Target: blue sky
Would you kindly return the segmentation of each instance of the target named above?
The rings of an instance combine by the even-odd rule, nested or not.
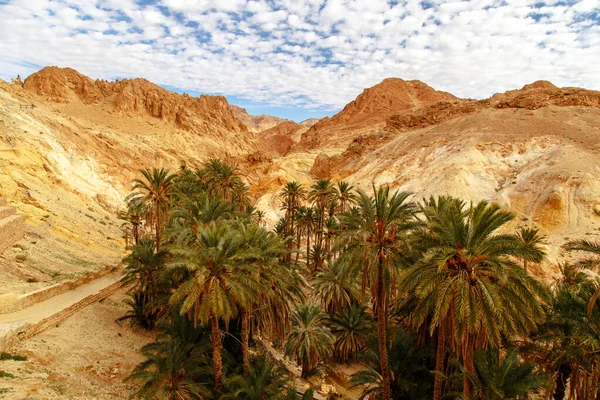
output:
[[[600,90],[600,0],[474,0],[470,1],[328,0],[143,0],[0,0],[0,77],[7,79],[18,74],[25,76],[46,65],[72,67],[93,78],[110,79],[144,77],[162,86],[190,93],[221,94],[253,114],[264,113],[297,120],[334,114],[366,88],[388,77],[421,80],[437,89],[447,91],[461,97],[482,98],[541,79],[548,80],[560,86],[577,86]]]

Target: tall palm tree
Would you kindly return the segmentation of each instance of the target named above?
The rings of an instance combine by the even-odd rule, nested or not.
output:
[[[304,186],[295,181],[293,181],[285,184],[281,192],[280,197],[282,201],[282,207],[285,211],[286,229],[288,236],[294,237],[295,231],[296,213],[302,202],[306,196],[306,190]],[[299,247],[299,243],[295,244]]]
[[[136,398],[170,400],[194,400],[213,399],[212,395],[206,384],[200,383],[209,377],[209,362],[203,347],[198,342],[202,333],[201,329],[192,327],[185,317],[174,316],[172,324],[161,324],[161,332],[158,336],[156,341],[143,346],[141,351],[146,360],[135,367],[131,375],[127,377],[125,381],[142,381],[144,385],[134,394]]]
[[[160,274],[166,262],[167,257],[167,253],[162,250],[156,251],[153,241],[144,237],[139,244],[133,247],[132,252],[123,260],[126,264],[122,281],[125,287],[129,287],[129,292],[132,296],[132,302],[130,302],[133,313],[128,314],[127,318],[134,318],[139,324],[148,329],[153,329],[157,314],[155,311],[156,306],[155,302],[159,296]]]
[[[300,207],[297,212],[298,214],[298,228],[302,230],[303,233],[306,238],[306,267],[310,272],[310,249],[311,237],[315,229],[317,219],[315,211],[312,207]]]
[[[119,219],[120,219],[131,225],[131,230],[133,237],[133,245],[138,245],[140,240],[140,230],[142,226],[143,220],[145,215],[147,215],[147,210],[145,205],[143,201],[139,198],[130,198],[127,202],[127,210],[119,213]]]
[[[256,296],[251,299],[248,307],[243,308],[241,312],[242,364],[245,373],[248,373],[250,365],[249,348],[251,315],[262,320],[262,326],[272,331],[282,331],[288,322],[290,300],[301,298],[302,283],[297,274],[287,265],[279,265],[278,260],[288,252],[285,247],[282,240],[275,234],[255,225],[250,225],[239,222],[236,227],[243,240],[242,251],[243,256],[240,260],[253,275],[253,279],[259,284]]]
[[[335,193],[336,202],[339,208],[339,213],[345,213],[348,207],[354,204],[356,200],[356,196],[354,192],[354,186],[344,181],[339,181],[334,189]]]
[[[336,198],[335,188],[329,180],[325,179],[321,179],[312,185],[310,192],[308,194],[308,199],[313,205],[317,211],[317,213],[316,242],[320,245],[322,238],[322,232],[325,218],[328,207],[330,207],[332,203]]]
[[[196,239],[199,230],[213,222],[227,219],[232,216],[234,211],[231,203],[220,198],[211,196],[207,192],[203,192],[191,198],[186,197],[181,200],[177,206],[173,209],[171,223],[167,233],[174,239],[175,243],[182,244],[188,244]]]
[[[464,380],[464,396],[470,398],[473,394],[473,385],[471,379],[476,373],[473,359],[474,350],[484,348],[489,342],[498,348],[502,335],[526,334],[535,329],[543,316],[542,300],[547,296],[547,288],[514,263],[513,258],[531,257],[517,236],[497,233],[513,217],[511,213],[501,211],[498,206],[483,201],[466,209],[462,201],[448,196],[437,199],[432,198],[421,207],[428,225],[415,233],[423,252],[422,259],[406,271],[399,284],[401,291],[414,295],[419,301],[412,315],[413,323],[419,327],[428,326],[430,334],[437,334],[437,354],[434,399],[440,399],[442,395],[442,376],[447,345],[461,355],[465,369]]]
[[[212,195],[220,197],[233,203],[244,203],[246,195],[247,189],[237,172],[236,168],[230,166],[218,159],[211,159],[204,164],[202,169],[198,173],[199,177],[205,184]]]
[[[298,304],[292,315],[292,324],[285,349],[286,356],[293,355],[302,368],[301,377],[306,378],[317,366],[319,361],[332,353],[334,339],[329,329],[325,326],[326,314],[322,313],[319,307],[310,303],[305,304]]]
[[[570,252],[575,252],[577,251],[586,253],[592,256],[592,258],[581,260],[580,265],[586,268],[593,268],[597,269],[600,264],[600,243],[583,240],[573,240],[575,241],[570,241],[563,246],[564,249]],[[588,307],[588,314],[591,315],[594,306],[600,295],[600,285],[598,285],[596,290],[591,296]]]
[[[386,328],[390,301],[395,294],[393,289],[400,270],[406,258],[406,245],[408,237],[415,224],[416,205],[408,200],[409,193],[397,191],[391,194],[388,186],[383,186],[377,189],[373,185],[373,198],[362,191],[358,191],[357,202],[357,212],[344,214],[340,217],[341,225],[340,243],[344,246],[345,251],[343,255],[348,265],[362,273],[363,289],[370,286],[376,314],[378,333],[378,344],[381,364],[382,386],[382,399],[387,400],[391,399],[390,374],[387,350]]]
[[[239,310],[247,308],[251,305],[258,292],[259,285],[253,272],[247,265],[239,262],[244,256],[243,251],[243,239],[240,234],[236,232],[224,223],[218,224],[213,222],[207,227],[199,231],[193,245],[173,248],[172,252],[183,262],[189,273],[189,277],[174,292],[170,300],[170,304],[179,306],[182,314],[188,314],[192,316],[195,323],[199,321],[203,324],[211,324],[211,342],[213,353],[213,360],[215,379],[215,391],[222,392],[222,346],[219,319],[227,323],[238,314]]]
[[[546,244],[546,237],[539,233],[539,229],[535,228],[522,227],[517,231],[517,236],[520,240],[522,245],[526,248],[526,257],[523,257],[523,266],[526,271],[527,269],[527,262],[541,263],[547,255],[542,245]]]
[[[174,180],[176,175],[169,173],[169,169],[162,168],[158,169],[154,167],[152,170],[147,169],[139,171],[145,179],[134,179],[133,191],[138,191],[131,194],[129,198],[130,201],[141,201],[146,204],[149,210],[151,211],[150,216],[154,222],[155,228],[156,246],[159,251],[161,243],[161,232],[167,221]]]
[[[347,269],[340,260],[336,260],[328,266],[328,268],[318,273],[313,284],[313,290],[322,307],[328,314],[333,315],[348,307],[354,302],[358,302],[360,295],[360,290],[358,282],[355,275],[347,273]]]

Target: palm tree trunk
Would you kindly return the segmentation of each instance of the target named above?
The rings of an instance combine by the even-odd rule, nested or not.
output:
[[[295,260],[296,264],[298,263],[300,247],[301,246],[300,241],[301,243],[301,232],[300,227],[298,227],[297,232],[297,242],[296,255]]]
[[[212,316],[212,326],[211,339],[210,339],[213,352],[214,377],[215,379],[215,391],[219,393],[223,390],[222,373],[222,357],[221,353],[222,349],[221,336],[219,328],[218,318]]]
[[[445,346],[445,339],[444,330],[442,324],[438,328],[437,342],[436,365],[436,373],[434,377],[434,393],[433,400],[441,400],[443,392],[443,379],[441,375],[445,370],[445,355],[446,351]]]
[[[475,375],[474,356],[473,342],[472,337],[469,333],[465,333],[465,339],[463,342],[464,347],[463,352],[463,361],[466,372],[465,372],[463,381],[464,383],[464,397],[467,399],[471,399],[473,395],[474,387],[470,377]]]
[[[244,310],[242,314],[241,328],[242,348],[242,361],[243,359],[242,365],[244,374],[248,373],[250,368],[249,349],[249,339],[250,331],[249,324],[250,314],[248,310]]]
[[[156,243],[157,253],[160,249],[160,208],[157,204],[156,211]]]
[[[386,315],[384,295],[383,270],[383,261],[380,257],[379,261],[377,277],[377,296],[376,300],[377,304],[378,343],[382,380],[382,400],[391,400],[391,394],[390,375],[387,347],[386,326]]]
[[[553,400],[562,400],[565,398],[567,385],[571,372],[571,367],[567,364],[561,364],[558,369],[558,375],[556,379],[556,386],[553,395]]]
[[[310,271],[310,235],[311,233],[309,229],[307,232],[307,251],[306,258],[307,270]]]

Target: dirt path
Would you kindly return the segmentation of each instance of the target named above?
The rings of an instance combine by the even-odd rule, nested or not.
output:
[[[58,295],[19,311],[7,314],[0,314],[0,335],[17,326],[29,323],[34,324],[39,322],[82,300],[88,296],[98,293],[103,289],[118,281],[122,277],[121,273],[113,273],[107,275],[62,294]]]

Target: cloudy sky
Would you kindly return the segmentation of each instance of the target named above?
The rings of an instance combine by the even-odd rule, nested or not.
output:
[[[297,120],[333,114],[362,91],[387,77],[422,80],[435,88],[463,97],[482,98],[541,79],[549,80],[560,86],[578,86],[600,90],[600,0],[475,0],[471,1],[313,0],[143,0],[0,0],[0,77],[7,79],[18,74],[25,76],[46,65],[70,66],[91,77],[109,79],[144,77],[167,88],[192,94],[223,94],[233,103],[246,107],[253,114],[267,113]]]

